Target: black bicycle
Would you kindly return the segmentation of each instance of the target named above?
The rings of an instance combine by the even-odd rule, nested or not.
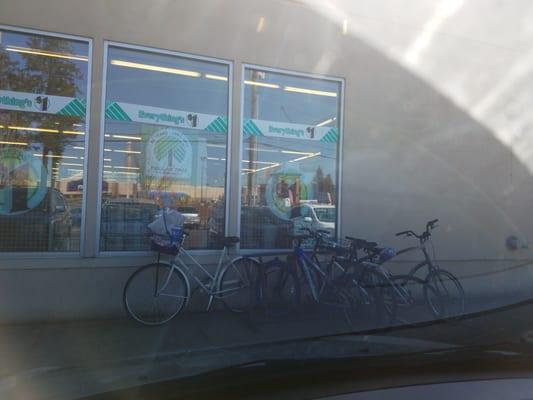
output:
[[[384,306],[384,298],[393,296],[385,296],[384,291],[390,290],[385,278],[377,271],[369,269],[363,274],[358,276],[345,272],[342,262],[344,255],[349,249],[345,248],[330,240],[328,232],[306,230],[307,234],[291,235],[295,246],[284,262],[278,257],[268,263],[264,263],[261,288],[261,303],[270,315],[283,315],[310,305],[331,307],[342,311],[347,321],[353,328],[358,321],[364,320],[382,324],[392,319],[394,312]],[[305,240],[313,240],[314,244],[311,250],[304,249],[301,243]],[[327,260],[321,262],[320,257]]]

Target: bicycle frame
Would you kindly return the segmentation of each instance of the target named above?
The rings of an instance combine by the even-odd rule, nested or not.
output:
[[[418,251],[422,252],[424,256],[424,260],[415,265],[406,275],[413,277],[418,271],[427,266],[428,270],[428,274],[426,276],[431,272],[436,269],[438,269],[438,266],[434,264],[427,250],[425,243],[420,244],[422,245],[410,247],[399,250],[396,254],[398,255],[410,252]]]
[[[222,298],[224,295],[233,290],[217,291],[216,288],[219,282],[221,271],[228,265],[233,263],[238,257],[231,259],[228,256],[228,248],[224,246],[219,258],[215,272],[211,273],[191,255],[188,251],[181,247],[178,253],[170,263],[171,269],[164,283],[159,291],[159,296],[169,283],[172,274],[178,269],[187,279],[191,278],[197,283],[199,287],[209,295],[209,299],[206,310],[209,311],[215,298]],[[199,268],[207,280],[206,284],[193,270],[190,265],[192,265]],[[188,264],[183,260],[184,256],[190,263]],[[239,289],[233,289],[234,291]]]

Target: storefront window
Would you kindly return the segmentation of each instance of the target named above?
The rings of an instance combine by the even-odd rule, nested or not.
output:
[[[35,34],[23,33],[7,30],[0,30],[0,252],[35,251],[79,251],[82,211],[84,164],[84,153],[86,137],[86,114],[89,62],[89,42]]]
[[[185,218],[185,228],[191,233],[185,244],[188,248],[200,249],[219,248],[225,225],[225,201],[226,147],[228,126],[229,68],[227,64],[110,45],[108,49],[105,112],[105,135],[104,139],[100,251],[135,251],[151,249],[147,227],[165,205],[182,213]]]
[[[245,68],[244,79],[243,133],[243,147],[241,165],[241,248],[288,248],[291,242],[287,235],[301,232],[304,227],[327,230],[335,234],[337,194],[337,172],[340,131],[340,111],[341,82],[337,80],[319,79],[249,68]]]

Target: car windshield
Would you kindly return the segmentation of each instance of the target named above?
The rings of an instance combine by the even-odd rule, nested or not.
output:
[[[335,222],[335,208],[315,207],[313,209],[319,221],[326,222],[331,222],[331,223]]]
[[[389,398],[384,390],[434,385],[423,395],[401,393],[391,398],[513,398],[514,392],[487,380],[521,379],[511,385],[530,399],[533,388],[533,304],[533,0],[213,0],[191,1],[105,0],[0,0],[0,399],[175,398],[322,398],[374,390],[373,398]],[[455,382],[464,389],[445,390],[442,385]],[[475,381],[484,388],[464,393]]]

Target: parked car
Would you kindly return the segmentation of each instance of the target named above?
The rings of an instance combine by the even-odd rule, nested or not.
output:
[[[69,251],[71,246],[72,216],[67,202],[59,190],[49,187],[43,199],[36,207],[24,212],[10,215],[0,214],[0,250],[13,252],[22,251]],[[14,192],[27,192],[29,188],[13,188]],[[20,198],[24,197],[13,194],[13,198]]]

